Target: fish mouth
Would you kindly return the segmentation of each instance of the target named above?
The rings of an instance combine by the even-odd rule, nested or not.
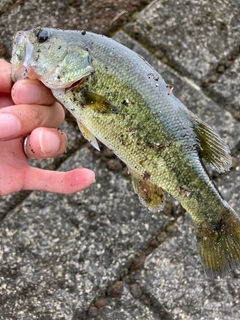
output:
[[[11,76],[12,81],[15,82],[21,79],[26,78],[30,70],[30,62],[32,55],[33,50],[33,46],[29,41],[26,36],[26,32],[22,31],[18,32],[14,42],[12,53],[12,57],[11,61],[12,65]]]

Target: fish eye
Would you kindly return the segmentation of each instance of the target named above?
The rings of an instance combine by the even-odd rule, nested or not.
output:
[[[47,30],[40,30],[38,34],[37,35],[37,39],[39,43],[42,43],[48,40],[49,34]]]

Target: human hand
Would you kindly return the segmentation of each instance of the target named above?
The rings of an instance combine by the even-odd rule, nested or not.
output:
[[[48,158],[57,156],[61,154],[65,151],[67,144],[67,139],[64,133],[56,129],[64,120],[64,111],[61,105],[56,102],[50,90],[37,80],[31,80],[27,79],[18,81],[12,86],[10,75],[11,69],[11,65],[0,58],[0,195],[5,195],[22,190],[40,190],[68,194],[76,192],[89,186],[95,179],[93,171],[83,168],[74,170],[67,172],[60,172],[40,169],[32,167],[28,164],[28,158],[25,153],[23,147],[24,137],[28,136],[26,146],[26,151],[31,158],[38,159]]]

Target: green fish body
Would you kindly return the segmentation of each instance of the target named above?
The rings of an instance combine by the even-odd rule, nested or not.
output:
[[[210,179],[202,163],[202,159],[209,163],[220,173],[230,169],[231,163],[228,147],[213,129],[187,109],[171,92],[161,76],[139,55],[115,41],[106,37],[88,32],[59,30],[46,28],[36,28],[29,31],[17,33],[14,40],[12,63],[12,77],[14,81],[24,77],[37,78],[50,88],[55,96],[73,115],[77,120],[82,133],[94,147],[98,149],[97,138],[108,147],[128,166],[134,189],[142,203],[152,211],[159,211],[163,208],[165,191],[178,200],[191,216],[195,227],[202,260],[207,272],[211,276],[221,275],[240,264],[240,222],[236,213],[222,197]]]

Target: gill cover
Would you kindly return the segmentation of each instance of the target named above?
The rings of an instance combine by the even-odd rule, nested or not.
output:
[[[20,68],[20,65],[24,66],[24,77],[35,78],[37,74],[38,77],[45,85],[51,89],[64,89],[71,86],[78,81],[94,72],[94,70],[89,52],[84,43],[79,40],[77,45],[67,37],[59,37],[55,29],[43,28],[36,28],[29,31],[18,33],[14,42],[13,52],[18,51],[20,54],[12,56],[17,56],[19,61],[14,60],[12,63]],[[13,74],[13,79],[16,78]]]

